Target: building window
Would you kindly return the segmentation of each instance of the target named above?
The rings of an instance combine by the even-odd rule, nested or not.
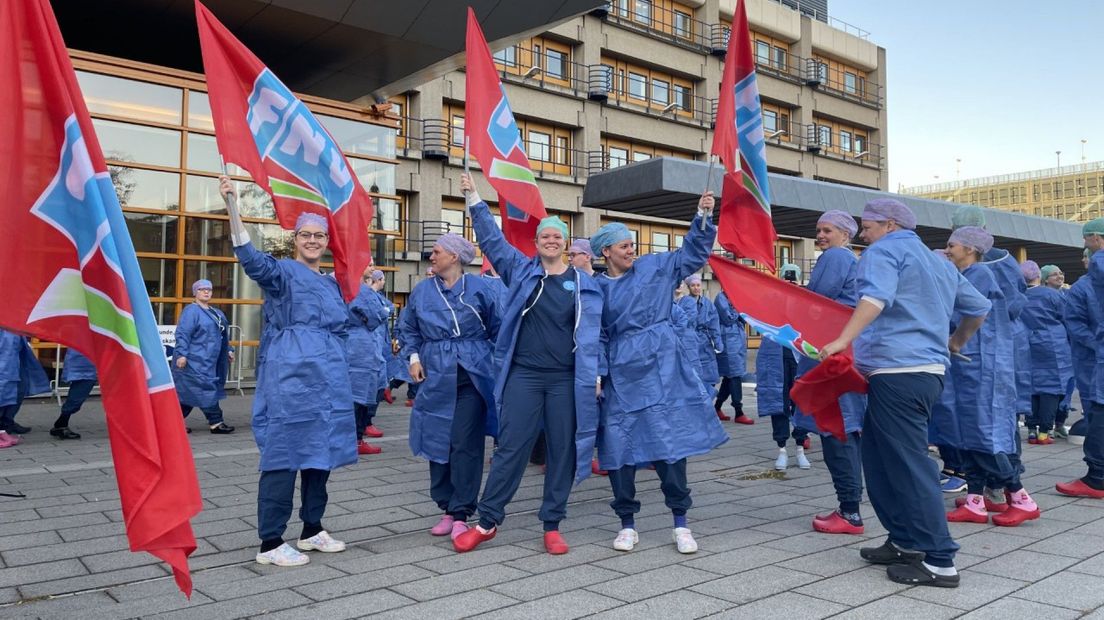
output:
[[[787,50],[780,47],[773,47],[774,57],[774,64],[777,69],[785,70],[787,66]]]
[[[633,161],[636,162],[645,161],[652,158],[651,154],[645,152],[637,151],[633,151]]]
[[[629,154],[627,149],[612,146],[608,148],[609,168],[611,169],[626,165],[628,162],[628,158]]]
[[[556,136],[556,145],[555,160],[557,164],[564,165],[568,165],[569,138],[565,136]]]
[[[542,49],[540,45],[533,45],[531,54],[533,66],[542,66]]]
[[[828,83],[829,68],[827,64],[822,62],[817,62],[817,71],[818,79],[823,83]]]
[[[766,134],[771,134],[778,130],[778,115],[774,110],[763,109],[762,113],[763,119],[763,129]]]
[[[460,115],[453,115],[451,119],[451,142],[453,146],[464,147],[464,127],[464,117]]]
[[[860,76],[858,79],[858,94],[861,98],[865,96],[866,83],[865,78]]]
[[[692,103],[692,99],[691,88],[683,85],[676,84],[673,86],[674,92],[674,102],[677,103],[679,109],[686,112],[692,112],[693,108]]]
[[[850,151],[852,147],[852,135],[850,132],[841,130],[839,133],[839,143],[840,149],[844,154]]]
[[[551,135],[535,131],[529,131],[528,157],[532,160],[543,161],[551,161],[550,153],[551,145]]]
[[[651,0],[635,0],[635,19],[640,22],[651,26],[651,14],[652,4]]]
[[[857,76],[852,73],[848,72],[844,74],[844,91],[851,94],[858,94]]]
[[[686,38],[690,38],[692,35],[692,23],[690,14],[676,10],[674,13],[674,34],[679,37]]]
[[[756,63],[766,65],[770,63],[771,45],[766,42],[757,40],[755,43],[756,55]]]
[[[677,249],[682,247],[683,243],[684,236],[677,234],[673,236],[674,241],[674,245],[673,247]]]
[[[614,0],[615,9],[617,13],[620,17],[628,17],[629,13],[629,4],[630,0]]]
[[[830,147],[832,144],[831,135],[832,137],[831,127],[824,125],[818,125],[818,143],[824,147]]]
[[[652,102],[664,105],[668,104],[670,95],[669,83],[663,80],[653,79],[652,82]]]
[[[778,129],[784,132],[784,134],[788,134],[790,125],[790,116],[784,112],[779,115]],[[788,137],[784,137],[783,139],[788,140]]]
[[[666,233],[653,232],[651,243],[653,252],[665,252],[670,250],[670,235]]]
[[[617,82],[614,86],[614,90],[620,94],[624,94],[626,86],[625,79],[625,69],[619,69],[618,71]]]
[[[495,61],[507,67],[517,67],[517,61],[516,46],[511,46],[495,53],[494,56]]]
[[[861,135],[855,135],[854,140],[853,149],[856,154],[860,154],[866,151],[866,137]]]
[[[549,76],[561,79],[565,79],[565,70],[567,59],[567,54],[561,51],[550,49],[546,51],[547,59],[545,71]]]
[[[629,82],[628,89],[629,95],[635,98],[643,100],[647,100],[647,76],[631,72],[630,71],[628,80]]]

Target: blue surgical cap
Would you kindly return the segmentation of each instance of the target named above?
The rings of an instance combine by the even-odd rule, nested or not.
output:
[[[623,223],[617,222],[611,222],[601,227],[590,239],[591,246],[596,256],[600,256],[605,248],[632,238],[630,231]]]
[[[695,284],[701,284],[702,278],[700,274],[695,273],[685,278],[684,281],[688,286]]]
[[[322,231],[328,233],[328,222],[326,218],[313,212],[304,211],[297,218],[294,230],[296,233],[305,226],[310,225],[321,227]]]
[[[840,210],[829,210],[820,216],[817,222],[818,226],[822,224],[828,224],[838,229],[847,233],[849,237],[853,237],[857,233],[858,227],[854,218],[847,212]]]
[[[948,244],[952,242],[974,250],[984,256],[993,246],[994,241],[992,235],[982,228],[970,225],[972,226],[964,226],[954,229],[948,240]]]
[[[893,220],[902,228],[911,230],[916,228],[917,222],[916,217],[908,207],[898,200],[886,198],[879,198],[866,203],[861,219],[881,222]]]
[[[206,279],[199,279],[194,282],[192,286],[192,292],[194,296],[198,291],[200,289],[206,288],[207,289],[213,289],[212,282]]]
[[[456,255],[462,264],[468,264],[474,259],[475,253],[475,249],[472,243],[462,236],[455,233],[447,233],[438,238],[436,243],[447,252]]]
[[[1021,273],[1025,280],[1029,282],[1041,278],[1041,271],[1038,264],[1032,260],[1028,260],[1023,263],[1020,266]]]
[[[384,280],[385,278],[384,272],[380,270],[373,270],[370,275],[370,276],[373,281],[377,281]]]

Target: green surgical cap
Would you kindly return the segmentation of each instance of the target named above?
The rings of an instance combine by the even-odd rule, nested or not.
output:
[[[1055,273],[1061,273],[1061,269],[1057,266],[1052,264],[1049,264],[1042,267],[1040,273],[1042,279],[1045,280]]]
[[[1093,234],[1104,235],[1104,217],[1091,220],[1083,225],[1082,232],[1083,236],[1088,236]]]
[[[559,231],[566,240],[568,237],[568,230],[566,225],[558,216],[549,216],[542,219],[539,223],[537,229],[538,236],[542,230],[546,228],[552,228]]]
[[[969,205],[958,207],[952,216],[952,229],[968,226],[972,226],[984,228],[986,225],[985,215],[983,210],[976,206]]]

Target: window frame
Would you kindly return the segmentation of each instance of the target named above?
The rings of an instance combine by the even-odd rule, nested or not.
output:
[[[527,133],[527,143],[526,154],[529,160],[552,163],[552,134],[547,133],[530,129]],[[544,156],[534,155],[534,147],[540,147]],[[534,136],[538,136],[545,141],[542,142]]]

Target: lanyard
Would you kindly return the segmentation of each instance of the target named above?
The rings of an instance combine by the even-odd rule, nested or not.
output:
[[[433,280],[437,291],[449,310],[454,324],[453,333],[454,337],[460,337],[462,333],[455,310],[442,290],[439,277],[434,277]],[[464,295],[466,292],[466,274],[463,274],[460,279],[461,291],[458,297],[460,303],[470,309],[480,323],[482,329],[486,332],[486,327],[478,311],[464,300]]]

